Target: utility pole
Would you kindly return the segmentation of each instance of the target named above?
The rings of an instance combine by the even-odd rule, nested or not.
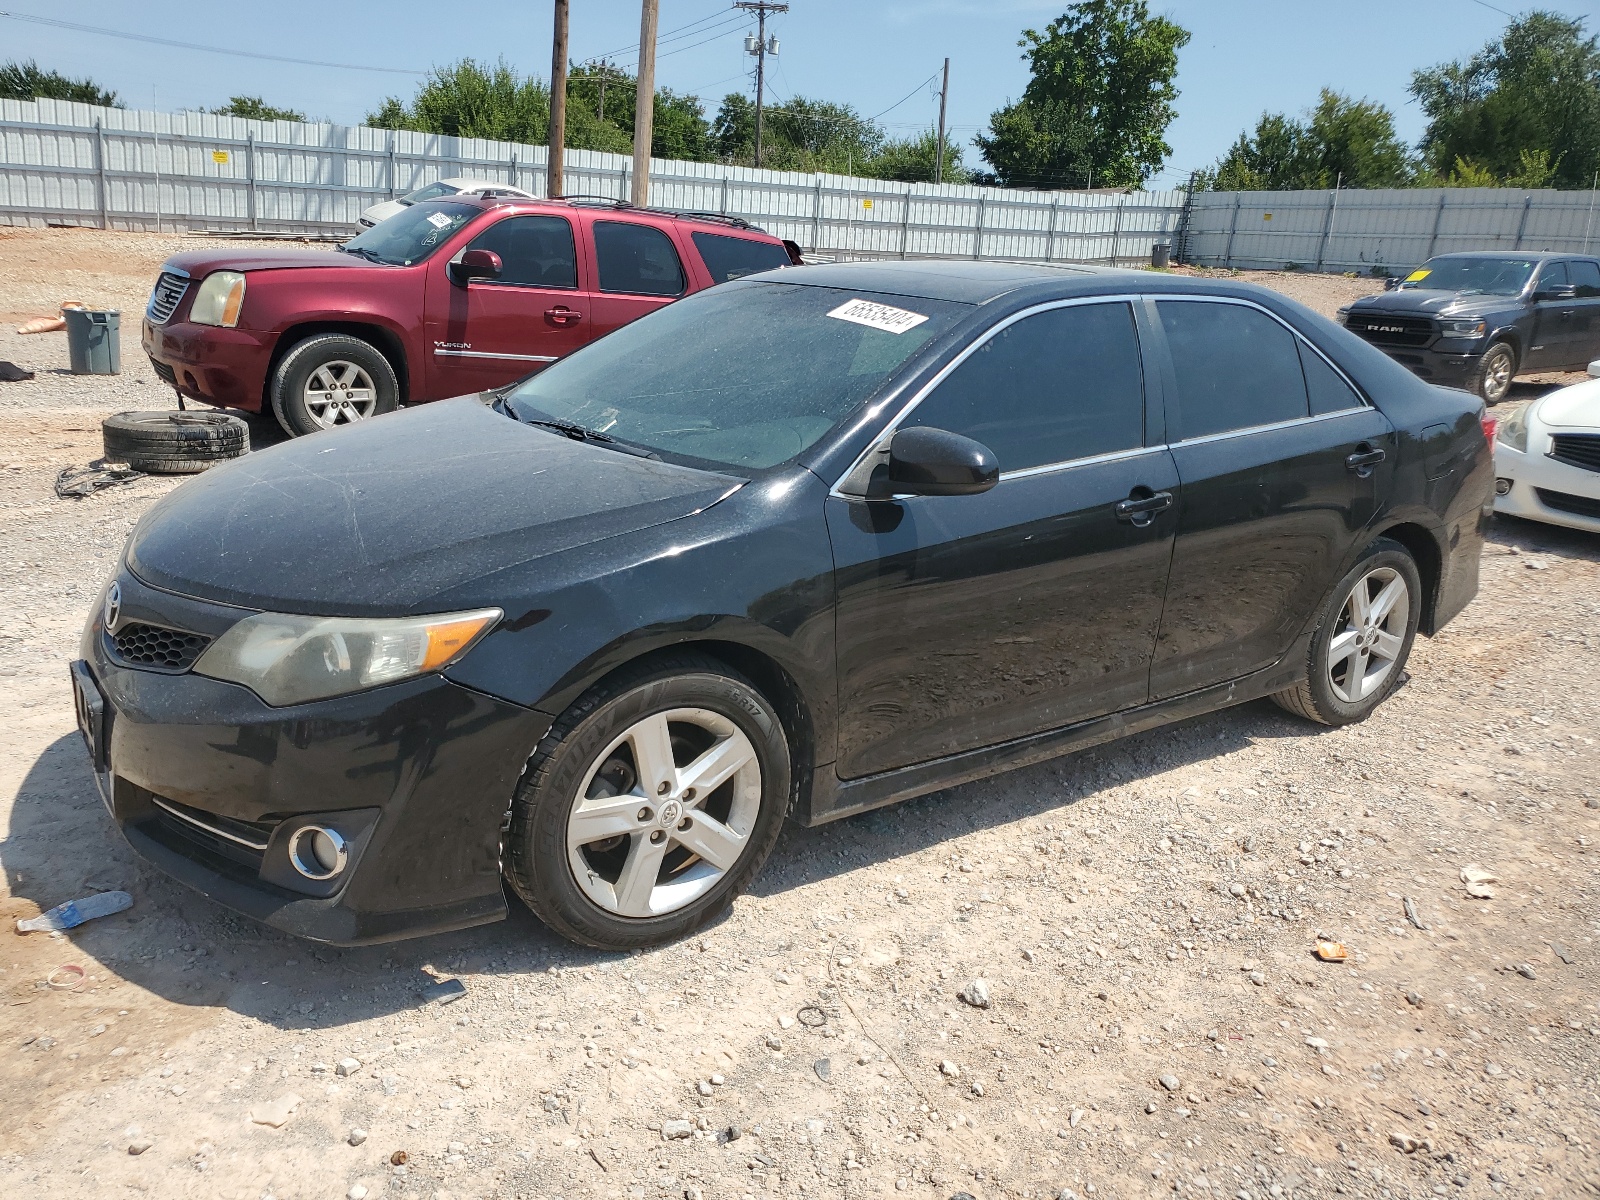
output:
[[[598,120],[603,123],[605,118],[605,93],[608,80],[610,63],[603,58],[599,63],[600,76],[598,110]]]
[[[946,57],[943,64],[943,78],[940,95],[938,141],[937,154],[934,178],[934,184],[942,183],[942,171],[946,140],[946,103],[948,91],[950,59]]]
[[[568,44],[569,0],[554,0],[554,17],[547,169],[547,197],[553,198],[564,194],[564,149],[568,68]]]
[[[649,197],[649,164],[652,145],[654,82],[659,0],[641,0],[641,31],[635,99],[633,172],[631,194],[632,204],[638,207],[647,207]]]
[[[765,22],[769,13],[786,13],[789,7],[788,3],[775,3],[770,0],[738,0],[733,7],[756,13],[758,20],[758,33],[754,39],[746,37],[746,52],[757,58],[756,86],[756,117],[754,150],[755,166],[760,168],[762,153],[764,100],[764,61],[768,54],[778,54],[778,42],[775,35],[769,40],[765,31]]]

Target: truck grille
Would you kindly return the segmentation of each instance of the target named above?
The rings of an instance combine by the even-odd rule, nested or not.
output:
[[[1552,446],[1549,456],[1557,461],[1591,471],[1600,472],[1600,435],[1592,434],[1560,435],[1552,436]]]
[[[1346,318],[1346,328],[1367,340],[1379,344],[1418,347],[1426,345],[1434,336],[1433,322],[1426,318],[1392,316],[1376,313],[1350,312]]]
[[[1539,488],[1535,488],[1536,493],[1542,504],[1552,509],[1593,519],[1600,519],[1600,500]]]
[[[212,639],[200,635],[137,622],[131,622],[118,629],[110,639],[116,658],[125,665],[137,668],[149,668],[173,672],[184,672],[191,668]]]
[[[170,319],[189,286],[190,280],[185,276],[171,272],[162,272],[152,290],[146,314],[153,324],[164,324]]]

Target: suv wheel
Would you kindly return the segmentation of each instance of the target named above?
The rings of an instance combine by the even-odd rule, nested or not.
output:
[[[585,945],[620,950],[657,944],[688,934],[718,915],[749,882],[772,851],[788,807],[791,767],[785,731],[773,708],[749,681],[714,659],[684,653],[646,666],[593,689],[562,716],[534,753],[514,798],[503,854],[506,877],[520,897],[553,931]]]
[[[294,346],[280,361],[272,378],[271,395],[273,411],[286,432],[296,437],[396,410],[400,391],[394,369],[383,354],[368,342],[348,335],[329,334],[310,337]]]
[[[1311,640],[1305,681],[1271,697],[1282,707],[1309,720],[1328,725],[1344,725],[1363,720],[1398,687],[1419,623],[1422,593],[1421,579],[1412,556],[1400,543],[1382,537],[1370,545],[1359,562],[1337,584],[1325,602],[1318,627]]]
[[[1472,381],[1472,389],[1489,405],[1498,403],[1506,398],[1516,373],[1517,357],[1512,345],[1505,342],[1495,342],[1481,356]]]

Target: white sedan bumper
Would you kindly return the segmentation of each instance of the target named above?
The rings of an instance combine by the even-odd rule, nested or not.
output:
[[[1495,512],[1600,534],[1600,472],[1558,461],[1547,454],[1519,451],[1497,442],[1494,457],[1496,478]],[[1548,443],[1549,437],[1537,436],[1529,441]]]

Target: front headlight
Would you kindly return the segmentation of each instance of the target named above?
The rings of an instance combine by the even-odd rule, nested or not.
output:
[[[1524,406],[1499,420],[1496,435],[1497,442],[1520,452],[1526,453],[1528,441],[1528,406]]]
[[[1475,339],[1481,337],[1486,331],[1486,322],[1482,319],[1445,319],[1440,322],[1441,334],[1446,337],[1460,339]]]
[[[499,608],[467,612],[400,619],[352,619],[261,613],[238,622],[206,649],[193,668],[196,674],[247,686],[271,706],[281,707],[377,687],[444,668],[460,656],[504,615]]]
[[[246,279],[243,273],[231,271],[216,271],[207,276],[197,290],[190,312],[190,321],[199,324],[231,328],[237,325],[245,293]]]
[[[1346,325],[1348,316],[1350,309],[1349,305],[1338,309],[1335,318],[1337,322],[1342,325]]]

